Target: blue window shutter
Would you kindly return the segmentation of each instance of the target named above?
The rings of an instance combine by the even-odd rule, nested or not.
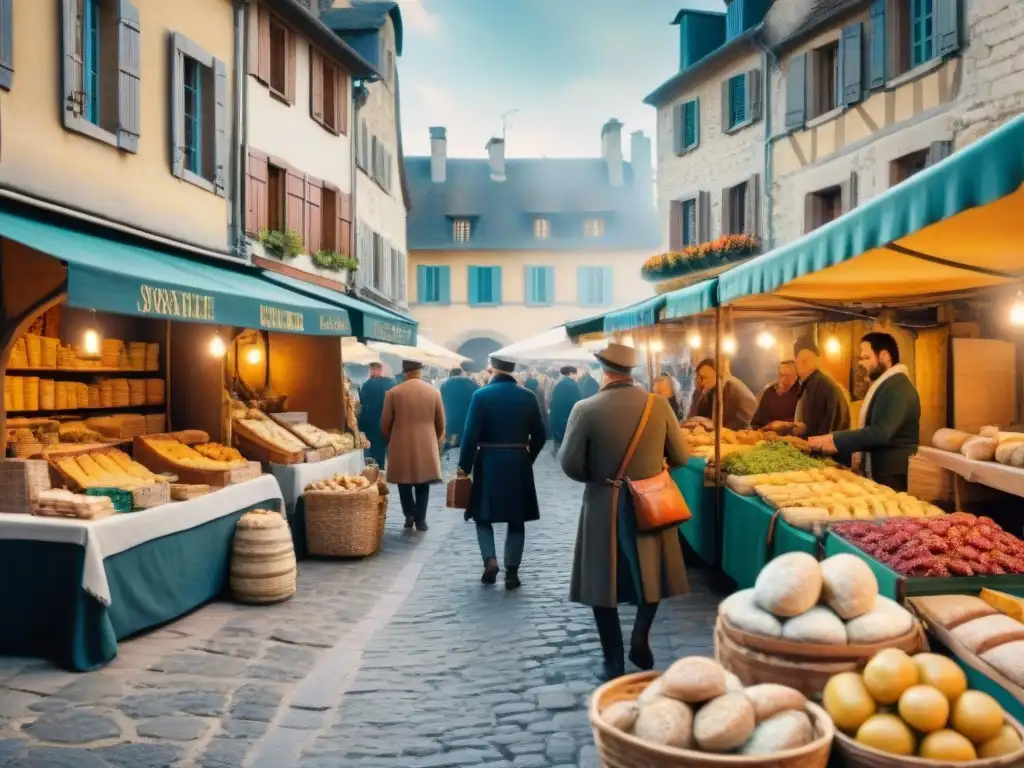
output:
[[[443,305],[450,305],[451,301],[450,291],[451,275],[451,268],[447,266],[436,267],[438,273],[439,293],[439,303]]]
[[[524,266],[524,299],[527,304],[531,304],[536,303],[537,299],[535,284],[535,276],[537,268],[530,266]]]
[[[841,105],[848,107],[860,102],[863,96],[862,77],[862,25],[858,22],[842,29],[839,45],[839,49],[841,93]]]
[[[682,153],[686,146],[685,129],[685,104],[678,104],[673,107],[672,115],[673,131],[673,152],[678,155]]]
[[[807,111],[807,68],[808,54],[805,52],[790,58],[786,82],[786,108],[784,125],[787,130],[800,130],[805,126]]]
[[[869,88],[874,89],[884,87],[887,80],[887,65],[888,57],[886,13],[887,9],[887,0],[873,0],[870,10],[870,30],[869,67]]]
[[[11,90],[14,70],[13,63],[13,0],[0,0],[0,88]]]
[[[491,299],[494,304],[502,304],[502,267],[490,267],[491,287]]]
[[[468,267],[468,300],[471,305],[479,304],[479,290],[480,268],[475,266]]]
[[[428,267],[419,264],[416,269],[417,281],[417,302],[422,304],[427,301],[427,281]]]
[[[139,12],[129,0],[118,0],[118,72],[117,97],[118,101],[117,138],[118,147],[126,152],[137,153],[141,126],[141,104],[140,87],[141,65],[141,38]]]
[[[552,306],[555,302],[554,267],[544,267],[545,303]]]
[[[958,52],[960,45],[959,23],[960,11],[960,0],[934,0],[934,56],[945,56]]]
[[[601,303],[605,306],[611,306],[613,302],[614,283],[613,276],[613,269],[610,267],[601,267],[602,280]]]

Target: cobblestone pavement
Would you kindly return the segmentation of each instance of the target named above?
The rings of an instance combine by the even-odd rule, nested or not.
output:
[[[286,768],[444,768],[466,766],[497,768],[561,768],[598,766],[584,707],[600,670],[599,646],[589,610],[566,601],[581,487],[566,480],[546,451],[536,466],[543,520],[528,526],[521,590],[512,593],[479,584],[481,568],[473,526],[462,521],[461,513],[444,509],[441,489],[434,490],[427,534],[405,532],[393,510],[383,553],[361,562],[301,562],[298,595],[287,603],[262,609],[215,602],[164,628],[121,644],[118,658],[102,671],[73,675],[36,660],[0,658],[0,768]],[[719,599],[703,572],[691,570],[692,595],[663,604],[651,641],[660,666],[683,654],[710,654],[714,609]],[[632,618],[628,608],[622,612],[625,629]]]

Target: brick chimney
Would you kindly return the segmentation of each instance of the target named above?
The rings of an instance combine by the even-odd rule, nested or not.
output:
[[[651,140],[640,130],[631,133],[631,149],[630,160],[633,172],[633,186],[645,201],[653,203],[654,192],[653,186],[652,148]]]
[[[613,117],[603,125],[601,131],[602,157],[606,164],[610,184],[614,186],[622,186],[624,182],[623,175],[623,159],[621,133],[623,124]]]
[[[487,143],[485,148],[488,152],[490,162],[491,174],[492,181],[504,181],[506,178],[505,155],[505,139],[495,137],[490,139]]]
[[[447,147],[446,127],[430,127],[429,129],[431,148],[431,181],[435,183],[444,183],[446,179]]]

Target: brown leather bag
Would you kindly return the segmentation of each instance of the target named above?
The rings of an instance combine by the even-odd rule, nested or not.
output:
[[[446,492],[446,504],[447,508],[462,509],[464,510],[469,508],[472,490],[472,479],[468,477],[457,477],[448,482]]]
[[[642,533],[651,533],[677,526],[691,518],[691,513],[681,493],[669,473],[667,467],[660,473],[650,478],[635,480],[625,478],[625,474],[638,446],[649,419],[654,402],[653,393],[648,398],[638,426],[634,434],[615,479],[617,484],[625,483],[631,493],[638,530]]]

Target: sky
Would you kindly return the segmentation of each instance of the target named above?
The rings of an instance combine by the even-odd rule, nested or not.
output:
[[[724,11],[723,0],[400,0],[404,26],[403,54],[399,61],[404,152],[408,156],[429,154],[429,126],[446,126],[449,157],[486,157],[485,144],[490,137],[502,135],[502,115],[509,112],[505,154],[509,157],[583,157],[600,155],[600,127],[612,116],[623,122],[623,149],[628,159],[630,133],[639,129],[654,138],[656,112],[641,100],[679,69],[678,28],[669,24],[682,7]]]

